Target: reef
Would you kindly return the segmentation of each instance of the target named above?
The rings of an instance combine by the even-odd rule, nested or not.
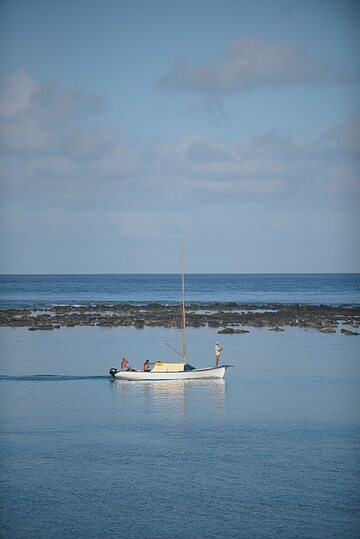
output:
[[[263,327],[273,331],[282,331],[287,327],[314,328],[324,333],[333,333],[345,326],[359,327],[360,317],[360,307],[355,305],[341,305],[337,306],[297,304],[279,304],[275,303],[262,305],[233,303],[186,304],[187,326],[196,328],[206,326],[219,329],[220,333],[241,334],[246,330],[236,329],[242,326],[248,329],[252,327]],[[58,329],[62,327],[89,326],[112,327],[132,326],[140,330],[146,327],[181,327],[180,305],[153,303],[144,305],[126,304],[72,305],[50,306],[38,310],[24,309],[9,309],[0,311],[0,327],[28,327],[31,331]],[[358,332],[347,329],[341,332],[346,335],[358,335]]]

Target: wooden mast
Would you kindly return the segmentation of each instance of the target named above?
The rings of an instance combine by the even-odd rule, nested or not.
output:
[[[183,351],[182,355],[183,359],[183,362],[186,363],[186,323],[185,302],[185,289],[184,268],[184,263],[183,248],[181,243],[181,259],[182,281],[182,320],[183,342]]]

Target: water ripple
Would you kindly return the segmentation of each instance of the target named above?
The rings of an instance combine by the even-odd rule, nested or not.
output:
[[[65,381],[90,380],[110,380],[109,375],[96,375],[92,376],[74,375],[53,375],[40,374],[36,375],[0,375],[0,382],[13,381],[33,381],[37,382],[42,381],[48,382]]]

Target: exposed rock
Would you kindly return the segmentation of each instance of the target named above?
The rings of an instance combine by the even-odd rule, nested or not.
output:
[[[242,334],[249,333],[249,331],[248,330],[238,329],[228,328],[224,328],[226,329],[221,330],[216,333],[221,334]]]
[[[284,331],[285,326],[308,328],[316,328],[321,331],[325,329],[336,328],[339,322],[345,323],[354,328],[359,326],[360,314],[360,306],[343,305],[345,306],[307,305],[256,304],[218,303],[196,304],[187,304],[187,325],[191,327],[201,327],[207,325],[211,328],[258,327],[266,327],[274,331]],[[14,309],[0,310],[0,327],[33,327],[32,331],[52,326],[70,327],[81,326],[123,327],[130,326],[141,328],[145,326],[156,327],[180,327],[180,305],[165,305],[157,303],[143,305],[121,304],[93,304],[77,306],[65,305],[45,308],[40,311],[33,311],[29,309]],[[201,312],[207,312],[205,317]]]
[[[139,329],[143,329],[144,327],[145,321],[142,319],[138,319],[134,321],[134,327]]]
[[[281,332],[285,331],[285,329],[281,327],[276,326],[276,327],[269,328],[269,331]]]
[[[341,329],[341,333],[345,335],[352,335],[357,336],[355,335],[360,335],[360,333],[351,331],[352,330],[345,329]]]
[[[218,321],[214,320],[209,320],[208,322],[208,326],[214,328],[220,327],[220,323]]]
[[[28,331],[45,330],[53,330],[54,328],[54,326],[53,325],[49,326],[51,325],[44,326],[46,325],[42,326],[34,326],[27,328],[30,330]]]
[[[336,329],[335,329],[332,327],[325,327],[319,330],[321,331],[319,332],[324,333],[330,334],[332,333],[336,333]]]

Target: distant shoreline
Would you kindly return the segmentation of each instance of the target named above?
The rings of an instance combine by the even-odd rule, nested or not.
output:
[[[339,326],[344,325],[358,328],[360,323],[360,306],[343,304],[339,306],[299,304],[256,304],[225,302],[212,302],[199,305],[192,303],[187,304],[187,326],[192,327],[209,327],[216,328],[225,333],[241,333],[235,329],[242,326],[251,327],[263,327],[280,331],[287,326],[306,328],[314,328],[326,333],[334,333]],[[179,305],[175,304],[150,303],[141,305],[123,303],[117,304],[59,305],[41,308],[36,310],[15,308],[0,310],[0,327],[28,327],[31,331],[57,329],[63,327],[88,326],[113,327],[127,327],[132,326],[139,329],[146,327],[181,327]]]

